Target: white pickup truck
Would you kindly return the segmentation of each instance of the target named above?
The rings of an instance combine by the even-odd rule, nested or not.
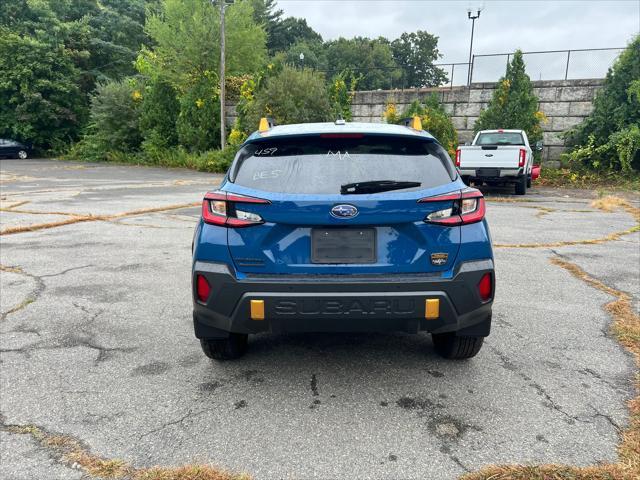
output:
[[[485,183],[492,186],[496,185],[515,184],[515,194],[524,195],[528,187],[531,187],[533,164],[533,152],[526,134],[523,130],[500,130],[485,130],[478,132],[471,145],[458,147],[455,162],[465,183]],[[534,148],[537,152],[542,150],[542,142],[537,142]]]

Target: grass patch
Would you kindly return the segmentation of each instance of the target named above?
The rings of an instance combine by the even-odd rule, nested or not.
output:
[[[636,191],[640,191],[640,174],[636,173],[606,172],[596,172],[591,170],[571,168],[554,168],[542,167],[541,175],[535,182],[537,186],[569,188],[591,189],[604,188],[616,190]]]
[[[5,430],[14,434],[28,435],[49,451],[56,460],[70,467],[80,469],[91,477],[105,479],[132,480],[251,480],[249,474],[229,472],[211,465],[186,465],[178,467],[164,467],[136,468],[125,461],[118,459],[107,459],[91,453],[79,440],[69,436],[50,433],[35,425],[2,425]]]

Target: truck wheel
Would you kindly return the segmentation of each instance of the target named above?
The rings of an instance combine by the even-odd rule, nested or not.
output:
[[[222,339],[201,339],[200,341],[203,352],[209,358],[217,360],[229,360],[238,358],[242,356],[246,353],[248,344],[248,335],[244,334],[230,333],[228,338]]]
[[[432,334],[432,338],[436,352],[441,356],[448,359],[466,359],[474,357],[480,350],[483,343],[484,337],[476,336],[458,336],[454,333],[446,333],[442,334]]]
[[[470,186],[470,177],[468,176],[462,176],[461,178],[465,185]]]
[[[531,175],[528,175],[527,178],[527,188],[531,188],[532,186],[532,179]]]
[[[518,180],[515,184],[515,191],[516,195],[524,195],[526,194],[527,186],[527,178],[524,174],[518,178]]]

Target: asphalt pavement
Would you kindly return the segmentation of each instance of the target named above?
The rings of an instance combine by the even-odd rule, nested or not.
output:
[[[637,308],[640,295],[640,233],[606,237],[635,227],[634,219],[622,209],[608,213],[590,206],[596,193],[535,188],[524,198],[490,190],[487,213],[495,246],[497,286],[493,330],[477,358],[459,362],[443,360],[434,353],[429,335],[373,334],[262,335],[251,337],[247,356],[235,362],[216,363],[205,358],[193,334],[190,291],[191,243],[203,193],[216,187],[222,176],[189,171],[38,160],[1,160],[0,165],[0,413],[1,479],[82,479],[83,471],[63,462],[32,435],[16,432],[16,428],[28,426],[77,439],[88,451],[105,459],[121,459],[136,467],[206,463],[249,474],[258,479],[341,478],[452,478],[494,463],[562,463],[584,465],[615,461],[620,432],[628,423],[627,401],[633,396],[634,362],[610,333],[611,319],[602,306],[613,299],[551,262],[555,257],[573,263],[608,286],[631,294]],[[595,245],[585,241],[606,238]]]

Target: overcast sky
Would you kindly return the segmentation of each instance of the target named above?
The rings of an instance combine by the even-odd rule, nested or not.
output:
[[[624,47],[640,29],[640,0],[616,1],[499,1],[486,0],[484,2],[403,0],[390,1],[342,0],[278,0],[278,4],[287,16],[303,17],[326,40],[342,37],[364,36],[371,37],[384,36],[392,40],[405,31],[425,30],[439,37],[439,48],[443,56],[441,63],[466,62],[468,57],[471,22],[467,17],[467,7],[485,4],[475,26],[474,53],[479,54],[509,52],[518,48],[527,51],[614,47]]]

